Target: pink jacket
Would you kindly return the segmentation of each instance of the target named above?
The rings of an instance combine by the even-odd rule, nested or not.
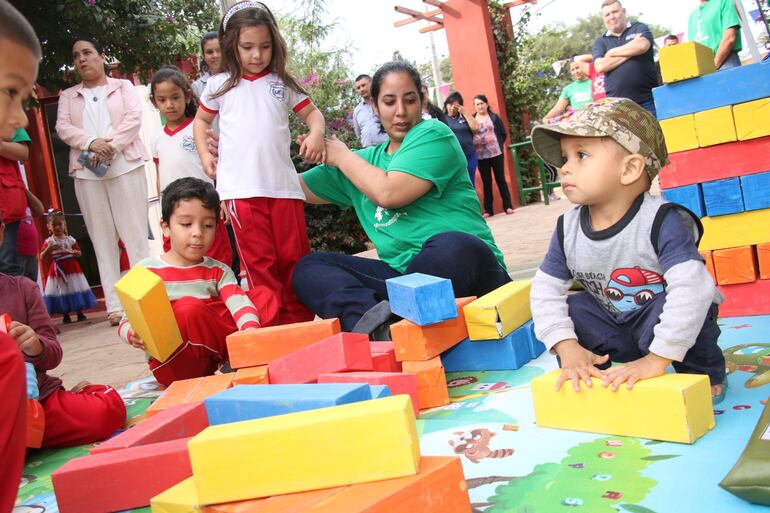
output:
[[[129,161],[139,159],[148,160],[149,156],[140,136],[142,109],[139,97],[132,83],[126,80],[107,77],[107,104],[112,124],[111,143]],[[81,83],[61,92],[59,99],[56,129],[58,136],[70,146],[69,171],[70,176],[83,166],[76,161],[83,150],[83,146],[94,136],[83,129],[83,114],[85,107],[85,98],[82,91],[84,85]]]

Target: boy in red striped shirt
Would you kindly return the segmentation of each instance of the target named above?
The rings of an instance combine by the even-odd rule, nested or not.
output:
[[[212,185],[200,179],[187,177],[175,180],[162,192],[162,215],[161,226],[164,236],[170,239],[171,249],[160,256],[143,259],[139,264],[161,277],[166,288],[183,340],[183,345],[163,363],[150,357],[149,366],[158,382],[166,386],[177,380],[199,377],[213,374],[227,359],[226,337],[231,333],[260,327],[257,309],[238,285],[231,269],[226,265],[205,255],[213,243],[220,210],[219,196]],[[134,333],[125,315],[117,331],[127,343],[144,350],[144,342]]]

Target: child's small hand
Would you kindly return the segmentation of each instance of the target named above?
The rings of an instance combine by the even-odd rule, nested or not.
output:
[[[136,348],[140,349],[144,351],[146,349],[143,341],[133,330],[129,330],[128,335],[128,340],[130,345]]]
[[[611,386],[612,391],[617,391],[621,384],[626,383],[626,387],[630,390],[637,381],[662,375],[672,360],[661,357],[650,352],[648,355],[627,364],[614,366],[603,372],[603,386]]]
[[[300,144],[300,154],[308,163],[313,164],[326,161],[326,145],[324,141],[323,134],[319,132],[311,133],[304,138]]]
[[[43,351],[43,347],[36,333],[31,327],[13,320],[9,326],[9,335],[15,339],[19,348],[23,354],[29,357],[38,357]]]
[[[217,163],[218,159],[210,153],[204,152],[201,156],[201,163],[204,171],[210,178],[215,179],[216,175]]]
[[[582,379],[586,386],[591,387],[592,383],[591,377],[604,378],[603,372],[595,366],[607,362],[610,357],[607,355],[599,356],[584,348],[574,339],[567,339],[558,343],[554,348],[561,360],[562,372],[556,383],[555,390],[559,391],[561,387],[567,380],[571,381],[575,392],[580,392],[580,380]]]
[[[229,211],[227,207],[227,205],[226,201],[221,201],[220,204],[220,217],[225,225],[227,225],[231,224],[231,219]]]

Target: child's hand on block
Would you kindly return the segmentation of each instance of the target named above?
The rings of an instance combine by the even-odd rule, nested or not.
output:
[[[592,384],[591,376],[603,379],[605,376],[602,371],[594,366],[608,362],[609,355],[599,356],[584,348],[574,339],[567,339],[556,344],[554,348],[561,361],[562,372],[556,383],[556,391],[560,390],[562,385],[569,379],[572,383],[573,387],[576,392],[580,392],[580,379],[590,388]]]
[[[128,335],[129,344],[134,347],[140,349],[144,351],[146,349],[144,341],[132,330],[129,330]]]
[[[15,339],[19,348],[26,357],[37,357],[42,353],[43,349],[42,345],[35,331],[31,327],[16,321],[10,322],[8,334]]]
[[[604,372],[603,386],[611,386],[612,391],[617,391],[621,384],[626,383],[626,387],[630,390],[637,381],[663,375],[666,367],[670,364],[672,360],[661,357],[652,353],[650,353],[643,357],[627,364],[614,366]]]

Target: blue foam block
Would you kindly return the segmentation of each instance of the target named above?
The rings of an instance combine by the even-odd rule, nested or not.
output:
[[[727,179],[705,182],[701,184],[706,211],[708,216],[716,216],[744,212],[744,202],[739,178],[730,178]]]
[[[725,106],[738,104],[763,98],[770,96],[770,61],[759,63],[710,74],[700,77],[667,85],[653,89],[653,95],[659,120],[685,115]]]
[[[757,210],[770,208],[770,172],[747,175],[741,177],[741,186],[744,204],[746,210]],[[767,166],[770,167],[770,162]]]
[[[372,399],[384,398],[385,397],[390,397],[391,393],[389,387],[386,385],[370,385]]]
[[[369,400],[373,397],[368,384],[349,383],[351,384],[310,384],[288,385],[239,385],[210,397],[206,398],[204,402],[210,425],[215,425],[304,411]]]
[[[467,338],[441,354],[441,361],[446,372],[459,371],[477,371],[514,370],[521,367],[530,361],[532,352],[530,332],[531,328],[526,324],[512,332],[502,339],[497,340],[472,341]]]
[[[394,314],[411,321],[421,326],[428,325],[456,318],[458,314],[452,285],[450,280],[419,273],[414,273],[386,280],[386,284],[391,310]]]
[[[695,184],[668,189],[662,191],[663,196],[667,201],[679,204],[689,209],[700,218],[706,216],[706,210],[701,189],[701,184]]]
[[[545,344],[536,337],[534,329],[534,324],[532,320],[530,320],[524,325],[528,330],[529,339],[530,357],[532,359],[534,359],[541,355],[545,350]]]

